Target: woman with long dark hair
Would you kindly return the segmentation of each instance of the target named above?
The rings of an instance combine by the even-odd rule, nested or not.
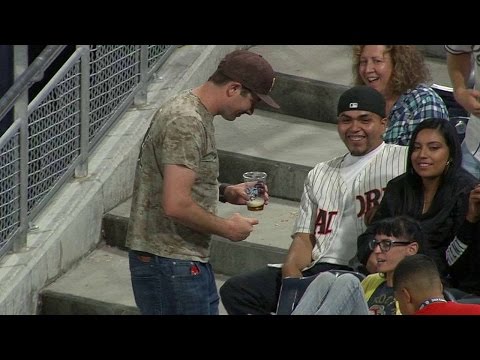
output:
[[[400,215],[409,215],[419,221],[425,234],[424,252],[436,262],[445,285],[471,293],[480,294],[480,209],[478,197],[480,188],[475,188],[479,181],[461,167],[462,158],[460,144],[455,129],[448,120],[433,118],[422,121],[414,131],[409,145],[406,172],[390,181],[387,185],[382,201],[372,218],[372,223],[384,218]],[[365,265],[372,251],[367,246],[372,237],[372,232],[368,230],[357,239],[358,259]]]

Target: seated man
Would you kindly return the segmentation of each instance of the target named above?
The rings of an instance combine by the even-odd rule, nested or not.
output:
[[[338,117],[337,130],[349,152],[344,155],[316,165],[309,173],[305,181],[299,214],[293,229],[293,240],[283,265],[265,267],[253,272],[232,277],[220,288],[220,295],[224,306],[229,314],[269,314],[275,312],[283,277],[298,277],[307,276],[330,270],[351,270],[357,265],[356,256],[356,239],[365,230],[364,215],[372,207],[379,203],[383,194],[383,190],[389,180],[405,171],[407,148],[399,145],[384,144],[383,137],[387,121],[385,114],[385,100],[379,92],[367,86],[356,86],[344,92],[339,99],[337,111]]]
[[[405,315],[480,315],[480,305],[474,304],[459,303],[445,300],[443,293],[443,287],[439,272],[434,261],[426,255],[418,254],[403,259],[397,266],[393,275],[393,285],[395,297],[399,305],[401,313]]]

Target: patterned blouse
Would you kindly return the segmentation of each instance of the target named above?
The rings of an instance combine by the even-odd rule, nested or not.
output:
[[[419,84],[414,90],[409,90],[400,96],[394,105],[389,115],[389,121],[387,129],[384,135],[384,141],[387,143],[408,146],[412,134],[416,126],[422,121],[428,118],[437,118],[448,119],[448,111],[443,101],[437,93],[431,88],[423,84]]]

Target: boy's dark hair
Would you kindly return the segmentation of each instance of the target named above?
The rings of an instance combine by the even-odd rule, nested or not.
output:
[[[393,288],[397,291],[407,282],[415,278],[422,279],[428,283],[434,283],[436,279],[440,282],[440,276],[435,262],[429,257],[423,254],[417,254],[408,256],[401,260],[394,271],[393,278]]]
[[[384,235],[391,236],[405,240],[418,243],[418,252],[423,251],[423,247],[424,235],[419,222],[411,217],[404,215],[382,219],[370,225],[374,235],[382,234]]]

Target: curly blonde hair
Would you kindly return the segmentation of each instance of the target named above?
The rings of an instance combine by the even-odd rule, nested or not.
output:
[[[413,45],[385,45],[385,53],[390,53],[392,61],[393,69],[389,84],[390,90],[395,94],[399,95],[410,89],[413,89],[421,83],[431,85],[431,75],[428,67],[425,62],[423,54]],[[359,73],[359,66],[361,53],[366,45],[352,45],[352,69],[354,85],[365,85]]]

